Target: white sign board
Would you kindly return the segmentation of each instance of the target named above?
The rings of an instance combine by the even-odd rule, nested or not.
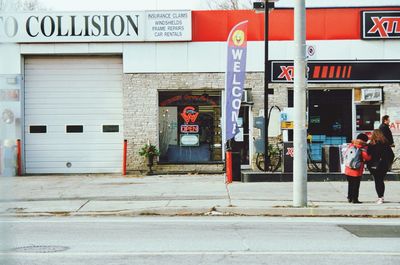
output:
[[[0,16],[0,42],[30,43],[67,42],[132,42],[155,41],[191,41],[191,11],[136,11],[134,12],[75,12],[21,13],[9,14],[5,13]]]
[[[199,136],[198,134],[184,134],[186,135],[181,134],[180,141],[180,145],[183,146],[199,146],[200,141]]]
[[[185,41],[190,41],[192,36],[191,19],[191,12],[185,11],[147,11],[146,14],[146,41],[174,41],[178,40]]]

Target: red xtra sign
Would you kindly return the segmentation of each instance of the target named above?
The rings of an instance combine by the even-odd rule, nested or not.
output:
[[[199,126],[197,125],[181,125],[180,129],[181,133],[198,133],[199,131]]]
[[[361,17],[362,35],[362,39],[400,39],[400,11],[362,11]]]

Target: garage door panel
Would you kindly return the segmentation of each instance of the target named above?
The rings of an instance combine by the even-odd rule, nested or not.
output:
[[[45,65],[25,64],[25,70],[28,71],[39,71],[56,70],[60,70],[67,69],[65,70],[83,69],[87,69],[94,70],[98,69],[100,71],[104,71],[104,69],[108,69],[112,70],[116,69],[120,69],[122,68],[122,64],[118,64],[112,63],[109,65],[100,64],[98,65],[94,63],[95,64],[84,64],[78,65],[70,64],[64,63],[66,64]]]
[[[63,89],[80,89],[78,88],[86,89],[91,88],[100,89],[115,88],[121,85],[119,81],[104,81],[100,83],[93,81],[71,81],[67,82],[47,81],[48,82],[25,80],[25,86],[31,89],[27,92],[32,91],[36,92],[37,91],[63,91]]]
[[[107,81],[116,81],[121,80],[121,75],[112,75],[108,76],[102,75],[95,76],[91,75],[79,75],[71,77],[69,76],[47,76],[45,80],[41,79],[41,77],[39,76],[34,75],[29,79],[32,81],[58,81],[62,82],[79,81],[96,81],[94,82],[106,80]]]
[[[35,163],[37,162],[41,162],[45,160],[45,161],[53,163],[54,162],[59,162],[64,164],[68,162],[98,162],[102,160],[102,157],[101,157],[97,155],[81,155],[83,154],[76,155],[73,154],[68,156],[66,155],[59,156],[53,155],[47,155],[33,156],[31,160],[30,161]],[[118,163],[121,161],[122,154],[122,150],[121,153],[117,154],[110,153],[104,154],[105,159],[103,158],[104,161]]]
[[[38,137],[38,136],[31,135],[27,135],[25,141],[26,145],[33,144],[39,141],[44,144],[53,144],[57,145],[68,144],[77,144],[86,145],[99,144],[105,142],[112,144],[122,144],[124,142],[116,138],[121,138],[122,134],[108,136],[99,136],[95,138],[89,135],[82,136],[78,136],[70,137],[68,134],[64,137],[61,134],[60,137],[50,135],[50,133],[48,137],[42,136]],[[91,148],[90,146],[87,148]]]
[[[55,118],[49,114],[50,115],[31,116],[30,123],[25,125],[25,129],[28,134],[29,130],[29,125],[47,125],[51,124],[55,126],[64,126],[68,124],[81,124],[83,123],[90,126],[93,125],[97,125],[100,123],[96,120],[93,120],[88,114],[84,117],[78,115],[72,116],[74,115],[59,115]],[[108,125],[122,125],[122,117],[119,115],[103,114],[101,124]],[[47,129],[51,131],[51,127],[48,126]],[[122,126],[120,126],[120,131],[122,131]]]
[[[58,159],[65,157],[76,157],[76,160],[81,160],[81,158],[102,157],[113,159],[120,159],[122,154],[122,148],[119,149],[111,150],[86,150],[84,149],[79,151],[79,153],[72,150],[44,150],[46,151],[38,150],[32,150],[26,151],[26,154],[32,157],[32,161],[36,162],[38,158],[45,157],[51,158]]]
[[[69,109],[68,107],[66,112],[62,107],[62,106],[61,102],[59,105],[60,109],[30,109],[28,108],[30,115],[54,115],[56,119],[57,117],[55,116],[60,115],[65,115],[66,113],[69,115],[80,115],[84,112],[86,116],[89,115],[101,115],[114,114],[116,115],[120,113],[120,109],[110,109],[112,108],[104,109],[99,108],[91,109]]]
[[[65,98],[69,98],[76,99],[76,95],[78,94],[79,95],[81,99],[85,99],[89,101],[89,102],[93,101],[97,98],[115,98],[120,100],[121,98],[121,94],[117,92],[113,91],[102,91],[100,94],[96,89],[96,92],[92,91],[86,92],[80,91],[77,93],[73,93],[72,94],[70,90],[65,90],[56,92],[40,93],[34,93],[26,94],[26,97],[30,99],[39,99],[45,97],[50,99]]]
[[[73,144],[65,145],[61,146],[57,144],[31,144],[25,146],[25,152],[32,151],[73,151],[77,152],[81,151],[85,149],[82,144]],[[122,150],[122,145],[121,143],[117,144],[107,144],[101,143],[96,145],[96,146],[91,148],[92,151],[103,151]]]
[[[25,59],[25,156],[26,173],[94,173],[121,172],[123,137],[122,124],[123,120],[122,109],[122,59],[115,57],[33,57]],[[46,125],[46,133],[29,133],[31,125]],[[84,132],[66,133],[66,125],[75,125],[82,126]],[[104,133],[102,125],[119,125],[119,132]],[[73,163],[71,168],[66,167],[67,162]]]
[[[26,98],[25,100],[25,104],[27,104],[27,108],[31,108],[30,104],[44,104],[48,103],[53,104],[65,104],[67,108],[70,104],[78,104],[95,103],[100,104],[107,103],[111,103],[118,104],[122,102],[121,98],[122,94],[119,95],[115,94],[108,98],[101,97],[101,95],[97,94],[92,96],[94,97],[90,97],[90,95],[82,95],[82,97],[78,98],[74,98],[70,96],[68,97],[63,98],[62,96],[58,97],[51,95],[48,96],[50,97],[42,98]],[[87,106],[85,105],[80,105],[81,108]],[[116,106],[114,105],[114,107],[118,107]]]
[[[109,68],[111,69],[103,68],[102,69],[96,68],[93,69],[89,68],[81,68],[79,69],[79,73],[77,73],[75,68],[73,69],[68,69],[62,68],[58,69],[56,68],[53,68],[49,69],[27,69],[25,73],[26,74],[38,76],[43,75],[50,76],[69,75],[73,75],[77,77],[80,77],[84,75],[91,75],[89,76],[101,74],[102,75],[116,75],[120,77],[121,73],[119,68]]]
[[[84,168],[82,167],[91,168],[95,168],[99,167],[106,168],[113,167],[115,166],[115,162],[103,161],[94,162],[86,161],[78,161],[74,160],[76,161],[63,161],[55,162],[47,161],[45,164],[47,168],[51,168],[55,169],[59,168],[62,169],[67,168],[66,163],[70,162],[71,163],[71,167],[77,167]],[[43,168],[43,162],[28,162],[26,166],[29,168]]]
[[[122,69],[122,62],[118,59],[112,60],[114,59],[109,59],[106,64],[103,59],[95,60],[87,59],[86,57],[84,61],[78,58],[75,60],[65,59],[65,60],[60,57],[53,57],[54,59],[51,63],[48,59],[43,57],[43,59],[36,59],[38,58],[30,59],[25,59],[25,70],[46,69],[101,69],[99,70],[108,69],[113,69],[111,68]]]
[[[35,109],[40,109],[38,108],[47,109],[55,109],[61,106],[52,102],[47,102],[49,103],[44,103],[30,104],[30,107],[25,109],[28,109],[26,110]],[[115,103],[105,102],[107,103],[88,103],[85,105],[89,108],[94,109],[98,108],[105,109],[111,109],[115,107]],[[80,108],[81,106],[81,104],[77,103],[71,103],[64,106],[62,106],[66,109],[73,109]]]
[[[104,167],[100,168],[101,167],[95,168],[90,168],[84,167],[80,168],[76,167],[68,168],[64,167],[66,168],[58,169],[57,172],[59,174],[88,174],[103,173],[107,172],[112,173],[117,173],[121,171],[122,170],[118,167],[107,167],[109,168]],[[30,168],[30,174],[54,174],[55,169],[53,168]]]
[[[121,126],[114,121],[113,122],[112,124],[108,123],[104,123],[104,125],[108,125],[119,126],[118,131],[119,132],[103,132],[103,126],[101,125],[99,126],[95,120],[93,125],[86,124],[85,122],[84,133],[86,133],[84,134],[93,133],[93,137],[97,136],[99,132],[100,133],[103,133],[107,135],[110,135],[118,133],[122,133],[122,126]],[[66,132],[66,125],[67,124],[63,123],[59,125],[54,125],[54,122],[52,126],[47,126],[47,133],[52,133],[52,135],[57,134],[59,135],[54,135],[58,137],[63,137]],[[28,132],[29,130],[29,126],[26,126],[26,131]],[[29,135],[36,135],[38,134],[34,134],[28,133]],[[74,124],[73,122],[69,122],[69,124]]]
[[[93,93],[94,88],[98,93],[116,92],[114,91],[119,89],[115,87],[77,87],[66,86],[66,87],[61,89],[55,90],[51,87],[45,88],[41,87],[40,89],[38,88],[34,88],[30,90],[31,91],[25,93],[25,96],[29,98],[41,97],[45,97],[49,94],[56,95],[64,94],[67,88],[69,93],[83,93],[81,94],[89,93]]]

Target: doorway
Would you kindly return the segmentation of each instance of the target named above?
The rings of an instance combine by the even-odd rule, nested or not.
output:
[[[251,161],[250,152],[250,116],[251,106],[246,104],[242,104],[239,111],[239,115],[238,122],[239,132],[231,143],[232,151],[240,153],[240,159],[241,165],[245,168],[249,166]]]
[[[352,137],[352,90],[339,90],[326,89],[322,90],[308,90],[308,133],[312,135],[322,135],[326,137],[339,137],[343,139],[347,142],[351,141]],[[289,107],[293,107],[293,89],[288,92],[289,98]]]

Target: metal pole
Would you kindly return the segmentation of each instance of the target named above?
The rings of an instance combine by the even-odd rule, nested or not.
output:
[[[268,171],[267,170],[269,166],[268,147],[269,143],[268,138],[269,137],[268,132],[268,127],[269,123],[268,116],[268,89],[269,81],[268,76],[270,73],[269,68],[269,62],[268,57],[269,59],[268,47],[269,25],[269,9],[268,0],[266,0],[265,2],[264,9],[265,30],[264,43],[265,47],[264,70],[264,118],[265,116],[264,123],[265,140],[264,143],[264,171]]]
[[[295,0],[294,17],[294,39],[295,47],[294,70],[294,135],[293,188],[293,207],[307,207],[307,167],[306,116],[306,89],[307,85],[306,70],[307,65],[306,60],[306,26],[305,19],[306,15],[305,0]]]

